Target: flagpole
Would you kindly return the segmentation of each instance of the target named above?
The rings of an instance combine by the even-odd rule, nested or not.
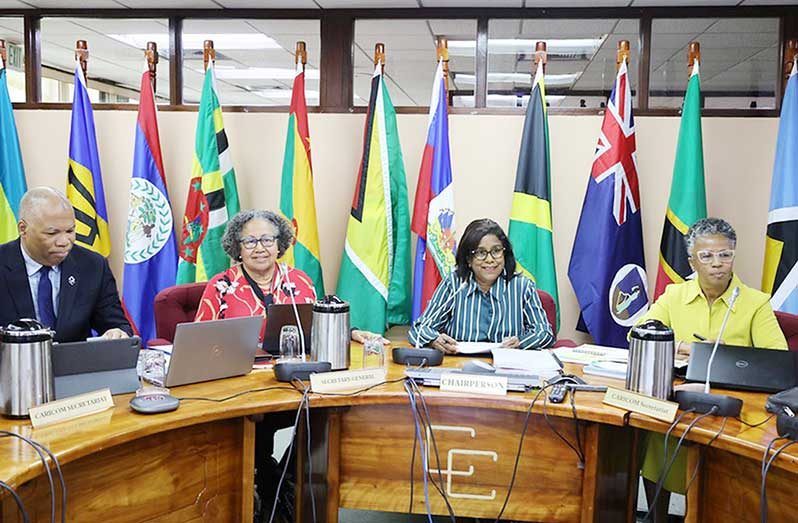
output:
[[[374,61],[374,65],[381,65],[381,73],[384,74],[384,70],[386,61],[385,51],[385,47],[384,43],[377,43],[375,46]]]
[[[296,41],[295,65],[301,64],[303,74],[305,71],[307,60],[306,43],[303,41]]]
[[[700,43],[696,41],[693,41],[688,44],[688,79],[692,76],[693,72],[693,68],[696,63],[700,65],[701,60]]]
[[[448,39],[444,37],[439,37],[437,43],[436,56],[438,61],[443,61],[443,76],[446,95],[447,93],[447,107],[449,104],[449,62]]]
[[[618,46],[616,58],[616,74],[624,61],[627,63],[627,68],[630,60],[630,44],[628,40],[621,40],[618,42]]]
[[[204,70],[207,70],[209,62],[215,63],[215,53],[214,44],[213,40],[205,40],[203,44],[203,50]]]
[[[145,51],[145,57],[147,62],[149,77],[154,94],[156,92],[157,78],[157,65],[159,61],[159,56],[157,50],[157,42],[149,41]]]
[[[87,40],[77,40],[76,44],[75,55],[80,64],[83,76],[84,81],[87,86],[87,64],[89,53],[87,44]]]

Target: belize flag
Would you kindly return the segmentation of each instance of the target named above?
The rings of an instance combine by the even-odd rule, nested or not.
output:
[[[643,250],[639,188],[636,159],[636,147],[631,92],[625,59],[618,71],[614,88],[608,101],[593,163],[570,261],[568,274],[578,300],[581,312],[580,327],[585,326],[597,344],[618,347],[628,347],[626,336],[629,329],[648,308],[647,283]]]
[[[428,124],[427,140],[423,153],[415,199],[411,230],[418,235],[414,268],[412,312],[412,322],[422,314],[441,279],[451,271],[455,264],[456,238],[454,204],[448,128],[448,101],[442,59],[438,64],[434,79]]]
[[[153,90],[148,70],[142,74],[140,103],[136,128],[132,176],[130,188],[128,218],[125,242],[123,296],[126,308],[144,343],[155,337],[153,302],[158,291],[175,284],[178,259],[171,204],[168,196],[161,152]]]

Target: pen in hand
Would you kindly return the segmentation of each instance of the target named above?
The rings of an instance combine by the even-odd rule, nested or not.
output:
[[[695,333],[694,332],[693,336],[700,341],[705,342],[703,341],[707,341],[707,338],[704,337],[699,334]]]

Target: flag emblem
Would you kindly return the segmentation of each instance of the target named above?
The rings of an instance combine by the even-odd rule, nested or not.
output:
[[[181,241],[180,258],[190,263],[196,263],[199,247],[202,243],[208,229],[209,215],[209,210],[208,201],[202,190],[201,177],[196,177],[191,180],[189,192],[181,235]]]
[[[645,270],[637,264],[627,264],[617,271],[610,287],[609,298],[609,309],[614,322],[624,327],[631,327],[641,315],[648,310],[648,296]]]
[[[170,205],[166,197],[155,185],[143,178],[133,177],[131,181],[131,189],[125,250],[125,263],[132,264],[144,262],[158,253],[168,241],[173,229],[173,221]]]

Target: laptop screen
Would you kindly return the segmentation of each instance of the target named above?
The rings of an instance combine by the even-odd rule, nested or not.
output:
[[[776,392],[796,386],[796,353],[790,351],[736,346],[720,344],[714,359],[711,371],[711,385],[725,388],[767,392]],[[708,363],[713,347],[713,343],[693,343],[686,377],[688,381],[706,381]]]

